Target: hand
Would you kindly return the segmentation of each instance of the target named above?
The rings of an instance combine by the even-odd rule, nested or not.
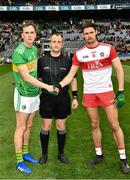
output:
[[[57,94],[61,91],[62,87],[58,82],[58,84],[54,84],[54,86],[53,87],[55,92],[57,92]]]
[[[78,105],[78,100],[77,99],[73,99],[72,101],[72,105],[71,105],[73,109],[77,109]]]
[[[118,91],[118,92],[115,99],[114,100],[116,103],[116,107],[119,108],[123,107],[125,103],[125,98],[124,91]]]
[[[54,96],[57,96],[58,94],[59,93],[55,90],[54,86],[50,85],[49,84],[47,90],[49,93],[50,94]]]

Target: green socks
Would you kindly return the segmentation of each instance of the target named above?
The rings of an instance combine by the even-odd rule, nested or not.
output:
[[[20,152],[16,153],[17,164],[18,163],[23,161],[23,159],[22,152]]]
[[[22,154],[27,154],[28,152],[28,143],[27,145],[23,145],[22,152]]]

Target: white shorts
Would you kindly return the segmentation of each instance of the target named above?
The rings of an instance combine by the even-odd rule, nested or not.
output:
[[[40,102],[39,95],[34,97],[29,97],[21,96],[18,91],[16,87],[14,93],[14,107],[15,111],[27,113],[32,113],[38,110],[39,108]]]

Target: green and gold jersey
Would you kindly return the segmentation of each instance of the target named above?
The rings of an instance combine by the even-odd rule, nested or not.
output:
[[[24,66],[26,65],[28,69],[30,75],[36,78],[37,78],[37,61],[38,57],[37,48],[34,46],[30,47],[32,48],[25,47],[25,46],[22,42],[14,51],[13,55],[12,56],[12,63],[13,71],[15,79],[16,85],[17,88],[19,93],[23,96],[29,96],[27,97],[37,96],[39,93],[39,88],[36,87],[32,85],[24,80],[19,72],[18,66]]]

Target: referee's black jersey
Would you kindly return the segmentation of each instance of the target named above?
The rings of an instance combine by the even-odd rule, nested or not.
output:
[[[42,57],[38,60],[38,78],[42,78],[42,82],[46,83],[50,85],[53,85],[60,82],[68,73],[72,64],[72,60],[62,54],[60,56],[56,57],[51,56],[51,54],[49,53]],[[69,86],[65,86],[60,93],[64,93],[64,92],[68,91]],[[44,91],[45,93],[45,90]]]

